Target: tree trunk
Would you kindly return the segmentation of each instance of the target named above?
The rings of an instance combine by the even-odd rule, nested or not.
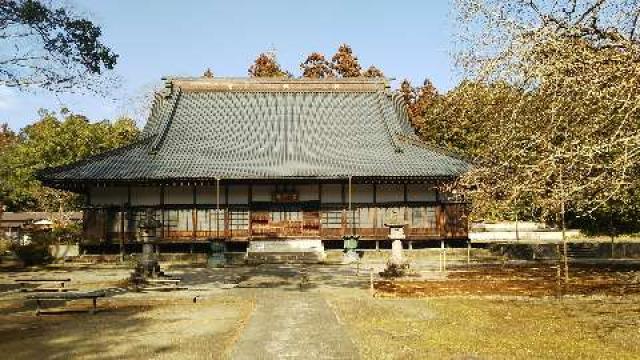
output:
[[[563,255],[564,265],[564,279],[565,283],[569,283],[569,272],[568,257],[568,253],[566,237],[566,233],[565,212],[565,202],[563,199],[561,206],[562,228]]]

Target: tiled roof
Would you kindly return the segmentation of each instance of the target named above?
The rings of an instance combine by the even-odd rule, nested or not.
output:
[[[60,217],[60,212],[3,212],[0,216],[0,222],[20,222],[41,220],[48,219],[46,220],[56,219]],[[63,212],[62,217],[69,220],[82,220],[83,216],[82,212]]]
[[[151,115],[138,142],[64,167],[48,169],[39,174],[44,183],[52,184],[76,181],[117,181],[189,179],[240,179],[306,177],[325,178],[348,177],[414,177],[447,178],[458,176],[469,168],[468,162],[426,145],[413,132],[400,97],[392,96],[383,80],[323,80],[175,79],[169,81],[170,87],[154,104]]]

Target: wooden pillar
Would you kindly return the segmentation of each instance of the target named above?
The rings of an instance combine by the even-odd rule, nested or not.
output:
[[[348,181],[348,206],[349,216],[351,216],[351,235],[355,235],[356,232],[355,227],[355,214],[352,208],[352,178],[353,177],[349,176]]]
[[[192,240],[196,240],[197,236],[197,230],[198,226],[197,221],[197,190],[196,185],[193,185],[192,188]]]
[[[161,231],[160,236],[161,234],[161,240],[165,240],[165,215],[164,206],[165,190],[165,186],[161,184],[160,189],[160,206],[161,226]]]
[[[375,182],[373,182],[373,197],[374,217],[374,221],[373,225],[374,229],[374,236],[378,236],[379,235],[378,224],[378,214],[379,210],[377,204],[377,186]],[[376,250],[379,250],[379,243],[376,239]]]
[[[220,230],[219,232],[220,223],[219,219],[220,215],[220,178],[216,178],[216,238],[220,238]]]
[[[229,187],[228,183],[225,187],[226,208],[224,212],[224,217],[223,228],[224,226],[223,235],[225,237],[230,237],[231,235],[229,231],[229,211],[230,207],[229,202]]]
[[[435,196],[436,194],[436,204],[437,214],[436,218],[437,230],[440,237],[444,237],[445,235],[445,218],[444,207],[440,199],[440,194],[438,190],[436,188]]]
[[[131,197],[132,199],[131,190],[131,186],[127,184],[127,200],[125,212],[126,216],[125,218],[127,221],[127,231],[124,236],[121,237],[120,248],[121,259],[124,260],[125,251],[124,248],[124,242],[130,242],[129,234],[131,233],[131,224],[130,220],[132,215],[131,206]]]
[[[121,262],[125,261],[124,260],[124,251],[125,231],[125,206],[124,201],[121,205],[120,214],[120,237],[121,257]]]
[[[408,201],[408,190],[407,185],[405,182],[403,185],[403,201],[405,205],[405,209],[409,208],[408,207],[407,205]],[[405,213],[405,220],[407,220],[406,210]]]
[[[252,235],[252,231],[251,210],[251,206],[253,198],[253,184],[249,184],[248,189],[248,208],[247,212],[248,226],[248,230],[247,235],[249,240],[251,240]]]
[[[346,215],[347,209],[346,211],[345,204],[347,203],[345,193],[345,184],[341,182],[341,200],[342,206],[341,227],[341,236],[344,236],[346,233],[346,224],[347,220],[346,219]]]

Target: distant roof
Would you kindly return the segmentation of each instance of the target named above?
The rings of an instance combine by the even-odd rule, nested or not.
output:
[[[361,78],[324,80],[255,78],[169,78],[166,83],[166,88],[157,98],[139,140],[129,146],[104,153],[70,165],[46,170],[38,175],[47,185],[60,186],[74,182],[106,182],[154,180],[160,181],[181,180],[290,178],[399,177],[453,178],[468,170],[469,164],[463,160],[426,144],[415,133],[409,122],[403,100],[389,90],[386,80]]]
[[[0,216],[0,224],[7,226],[18,226],[26,223],[42,221],[42,220],[49,221],[58,219],[60,215],[58,212],[3,212]],[[81,221],[83,218],[83,212],[63,212],[62,216],[64,219],[72,221]]]

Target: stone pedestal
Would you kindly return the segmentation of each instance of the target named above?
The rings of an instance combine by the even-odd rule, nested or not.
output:
[[[403,254],[403,250],[402,241],[400,240],[393,240],[392,245],[391,255],[389,261],[390,262],[397,265],[404,264],[405,260]]]
[[[354,263],[359,261],[359,256],[356,251],[358,243],[360,237],[357,235],[352,235],[348,236],[343,237],[344,244],[344,248],[343,263],[349,264]]]
[[[223,267],[226,263],[225,253],[226,251],[226,246],[224,242],[211,242],[210,246],[211,252],[208,258],[207,263],[209,267]]]

